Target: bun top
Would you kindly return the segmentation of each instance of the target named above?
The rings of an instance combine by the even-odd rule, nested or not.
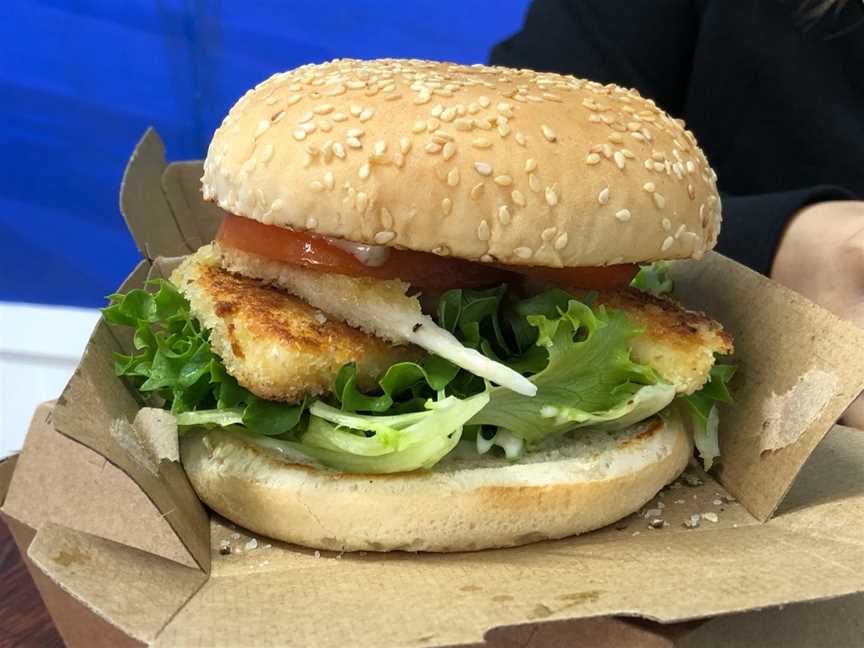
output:
[[[234,106],[215,133],[204,164],[203,195],[227,211],[262,222],[370,244],[380,244],[486,262],[550,266],[590,266],[680,258],[698,258],[715,244],[722,219],[715,175],[690,130],[634,91],[557,74],[493,67],[394,59],[369,61],[337,60],[277,74],[248,91]]]

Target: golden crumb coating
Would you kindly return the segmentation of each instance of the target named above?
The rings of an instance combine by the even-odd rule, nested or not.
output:
[[[608,307],[625,311],[635,323],[645,327],[645,332],[633,340],[632,347],[632,356],[635,361],[654,367],[660,375],[675,385],[678,393],[689,394],[698,390],[707,382],[710,370],[714,363],[714,354],[731,354],[734,350],[732,338],[719,323],[711,319],[703,313],[687,310],[672,299],[657,297],[631,288],[620,291],[601,292],[598,301]]]
[[[290,402],[298,401],[305,395],[316,395],[329,391],[339,369],[346,363],[356,362],[358,386],[363,389],[372,388],[375,382],[393,363],[422,358],[422,351],[412,346],[397,346],[331,318],[297,298],[252,279],[230,273],[221,268],[208,246],[184,260],[171,276],[171,280],[190,302],[192,313],[210,333],[211,347],[223,360],[227,371],[243,386],[259,397]]]

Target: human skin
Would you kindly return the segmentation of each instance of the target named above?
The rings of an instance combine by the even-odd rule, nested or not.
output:
[[[798,292],[842,317],[864,328],[864,201],[830,201],[811,205],[801,210],[788,225],[776,254],[771,273],[773,279]],[[864,394],[862,394],[843,415],[842,423],[864,429]]]

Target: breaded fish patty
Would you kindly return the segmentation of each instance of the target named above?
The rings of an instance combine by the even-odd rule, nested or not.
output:
[[[703,313],[687,310],[672,299],[654,296],[635,289],[600,293],[597,301],[608,307],[623,310],[635,323],[644,327],[645,332],[632,341],[632,356],[637,362],[650,365],[665,379],[675,385],[678,393],[689,394],[698,390],[707,382],[710,370],[714,363],[714,354],[731,354],[734,350],[732,338],[719,323],[711,319]]]
[[[297,298],[252,279],[229,273],[218,265],[218,260],[207,246],[188,258],[171,274],[171,280],[190,302],[192,313],[204,327],[210,330],[210,340],[214,351],[223,359],[226,369],[241,385],[262,398],[292,402],[300,400],[305,394],[316,395],[329,391],[339,369],[346,363],[356,362],[358,386],[367,390],[395,362],[420,359],[424,355],[419,348],[403,345],[397,346],[331,318]]]

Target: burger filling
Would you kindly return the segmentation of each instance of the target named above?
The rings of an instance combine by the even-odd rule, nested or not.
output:
[[[732,353],[732,341],[719,324],[668,299],[650,294],[672,290],[663,267],[541,268],[480,264],[433,254],[328,239],[228,215],[214,242],[183,261],[168,280],[113,297],[103,313],[110,323],[134,327],[134,353],[116,357],[116,371],[174,413],[182,432],[198,426],[220,426],[292,458],[350,472],[389,473],[429,468],[457,448],[474,453],[502,452],[514,460],[564,434],[578,434],[581,428],[619,430],[654,416],[690,415],[695,442],[707,467],[718,454],[716,402],[732,402],[726,387],[734,369],[714,362],[716,355]]]

